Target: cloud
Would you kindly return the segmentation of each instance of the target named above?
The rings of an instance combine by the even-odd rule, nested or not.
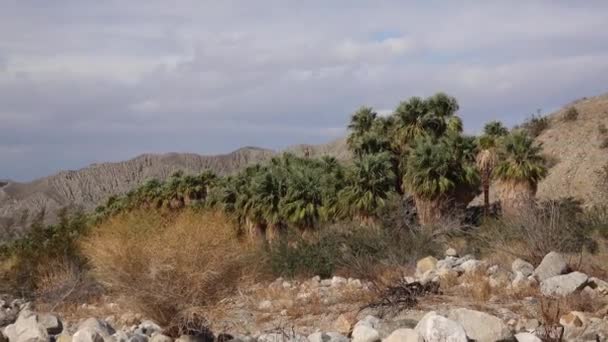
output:
[[[390,0],[374,2],[345,0],[308,2],[269,0],[256,2],[183,0],[172,4],[162,0],[93,2],[61,0],[50,5],[24,1],[10,0],[0,16],[0,178],[32,179],[65,168],[79,168],[93,162],[124,159],[146,152],[171,152],[222,153],[246,144],[279,149],[291,144],[324,142],[342,134],[351,113],[362,105],[372,106],[382,113],[389,113],[402,99],[445,91],[458,98],[467,131],[476,132],[487,120],[500,119],[512,125],[539,108],[555,108],[578,97],[604,92],[608,79],[608,32],[603,29],[608,4],[602,1],[588,1],[574,4],[566,1],[538,1],[514,6],[509,1],[441,3]]]

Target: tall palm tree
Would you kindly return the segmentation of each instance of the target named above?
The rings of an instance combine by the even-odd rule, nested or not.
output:
[[[501,186],[500,198],[503,212],[506,216],[516,216],[519,211],[528,209],[533,205],[538,184],[547,174],[547,170],[544,159],[541,154],[542,149],[542,145],[538,144],[528,135],[524,132],[514,132],[504,138],[500,159],[495,169],[494,174],[499,181]]]
[[[323,192],[319,180],[319,173],[311,167],[295,167],[292,171],[286,181],[286,192],[281,204],[283,214],[288,222],[298,228],[304,233],[313,230],[323,216]]]
[[[454,206],[463,205],[472,198],[472,194],[478,183],[478,175],[473,165],[472,148],[472,139],[452,134],[438,139],[428,136],[419,137],[415,142],[410,156],[407,160],[406,169],[403,182],[406,189],[412,193],[415,201],[420,223],[424,225],[434,224],[441,220],[446,211]]]
[[[282,178],[269,169],[261,172],[251,180],[251,190],[252,196],[251,200],[255,208],[254,211],[259,212],[259,218],[264,221],[260,223],[266,226],[266,231],[265,238],[271,242],[278,238],[284,225],[284,218],[281,211],[281,201],[284,195],[285,188]]]
[[[501,138],[508,134],[508,130],[498,121],[492,121],[485,125],[483,134],[477,139],[478,151],[476,158],[476,165],[480,174],[482,187],[484,198],[484,216],[488,217],[490,202],[490,188],[493,176],[494,169],[499,161],[499,151],[498,149]]]
[[[387,152],[379,154],[367,155],[357,160],[352,168],[348,184],[339,194],[346,212],[359,218],[363,223],[372,224],[379,210],[385,206],[387,198],[394,188],[394,174],[391,167],[391,161],[390,156]]]

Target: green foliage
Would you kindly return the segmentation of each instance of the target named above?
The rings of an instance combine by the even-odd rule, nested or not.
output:
[[[360,226],[355,223],[344,224],[334,225],[321,231],[313,238],[304,238],[298,235],[291,236],[280,241],[268,250],[268,259],[275,276],[293,277],[298,276],[313,276],[330,277],[338,272],[345,273],[360,278],[373,278],[379,270],[378,265],[382,264],[388,267],[393,267],[413,262],[423,255],[437,255],[441,249],[440,244],[430,236],[423,233],[422,231],[389,227],[381,228],[372,228],[365,226]]]
[[[408,190],[420,198],[435,199],[441,196],[450,195],[460,187],[474,188],[478,187],[479,176],[473,165],[475,146],[473,138],[453,134],[437,139],[430,137],[421,137],[416,140],[411,155],[407,161],[406,170],[403,181]]]
[[[495,170],[495,176],[503,181],[527,182],[534,188],[547,174],[547,169],[543,158],[541,154],[542,148],[540,144],[536,144],[530,136],[523,132],[515,132],[505,137],[502,148],[500,161]]]
[[[354,165],[351,169],[348,185],[338,194],[347,213],[364,219],[368,219],[376,217],[379,210],[385,206],[385,202],[391,193],[394,186],[394,175],[391,168],[390,156],[386,153],[381,154],[367,155],[356,161]]]
[[[33,220],[26,234],[20,238],[2,246],[0,253],[4,258],[13,257],[16,261],[12,277],[23,291],[32,291],[35,285],[35,278],[41,267],[46,267],[54,261],[67,261],[78,266],[84,263],[78,247],[78,240],[88,230],[87,217],[80,211],[69,214],[66,208],[58,213],[58,223],[51,225],[44,225],[45,212],[41,211]]]

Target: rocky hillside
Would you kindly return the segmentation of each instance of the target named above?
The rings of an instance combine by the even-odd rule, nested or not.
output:
[[[205,156],[194,154],[177,153],[161,154],[146,154],[127,161],[112,163],[95,164],[77,171],[63,171],[54,175],[26,183],[22,183],[0,180],[0,227],[14,224],[26,209],[31,215],[45,208],[49,221],[54,220],[54,215],[60,208],[77,206],[90,210],[112,195],[125,193],[150,178],[164,179],[177,170],[182,170],[187,173],[197,173],[209,169],[221,175],[232,173],[250,164],[267,160],[278,153],[271,150],[252,147],[245,147],[225,155]],[[299,145],[284,150],[300,155],[308,154],[312,157],[331,155],[344,159],[349,159],[348,153],[343,139],[324,145]]]
[[[577,100],[550,116],[550,126],[537,138],[543,145],[545,154],[551,158],[555,164],[550,170],[548,177],[540,185],[538,191],[539,198],[550,199],[566,196],[572,196],[582,200],[587,204],[607,203],[608,197],[608,169],[604,169],[608,164],[608,93],[600,96]],[[571,108],[575,108],[578,115],[575,119],[567,120],[567,111]]]

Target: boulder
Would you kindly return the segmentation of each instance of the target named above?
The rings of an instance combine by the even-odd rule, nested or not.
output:
[[[118,330],[120,331],[117,331],[112,335],[108,338],[104,338],[104,341],[109,342],[109,341],[114,342],[126,342],[130,341],[129,336],[125,333],[127,332],[122,331]]]
[[[377,328],[377,327],[380,323],[380,319],[376,317],[369,315],[367,315],[362,319],[358,321],[355,325],[355,327],[362,325],[368,326],[373,328]]]
[[[588,276],[580,272],[573,272],[568,274],[556,276],[548,278],[541,282],[541,293],[546,296],[567,296],[583,289],[586,285],[588,280]]]
[[[148,320],[145,320],[140,323],[136,332],[137,333],[148,336],[152,336],[152,334],[163,331],[162,330],[162,328],[157,324],[152,321]]]
[[[46,342],[49,336],[48,335],[47,330],[43,325],[39,323],[38,315],[24,308],[20,313],[15,323],[9,325],[4,329],[3,334],[7,337],[10,342]]]
[[[391,333],[388,337],[383,340],[383,342],[424,342],[424,339],[415,330],[411,329],[397,329]]]
[[[423,275],[427,272],[435,269],[438,261],[435,257],[429,256],[419,260],[418,261],[416,265],[416,275],[419,276]]]
[[[425,315],[415,327],[415,331],[423,338],[425,342],[443,342],[447,341],[452,342],[468,342],[464,328],[458,323],[449,319],[439,315],[436,312],[432,311]]]
[[[542,342],[542,340],[534,334],[526,332],[522,332],[515,335],[515,337],[516,341],[521,342]]]
[[[331,286],[334,287],[338,287],[347,284],[347,279],[346,279],[342,277],[334,276],[331,280]]]
[[[129,338],[128,338],[127,342],[148,342],[148,336],[144,335],[140,333],[135,333]]]
[[[308,342],[308,341],[307,337],[301,335],[295,334],[291,335],[287,335],[280,333],[267,333],[269,334],[264,334],[259,336],[257,340],[259,342]]]
[[[102,320],[94,318],[90,318],[78,324],[77,331],[87,329],[97,332],[101,336],[105,338],[112,335],[116,332],[114,328],[108,323]]]
[[[72,336],[65,333],[62,333],[62,334],[55,337],[55,341],[58,342],[72,342]]]
[[[445,253],[445,256],[448,257],[458,257],[458,252],[453,248],[448,248]]]
[[[63,325],[60,319],[56,316],[48,313],[38,314],[38,319],[40,324],[45,327],[49,335],[56,335],[60,334],[63,330]]]
[[[482,261],[471,259],[473,260],[468,260],[464,262],[459,266],[466,274],[470,274],[478,272],[485,266],[485,263]]]
[[[608,295],[608,282],[605,281],[595,277],[590,277],[589,280],[589,287],[590,287],[594,290],[595,290],[596,294],[604,296]]]
[[[512,333],[506,324],[499,318],[483,312],[462,308],[461,308],[450,311],[448,318],[460,324],[464,329],[468,338],[480,342],[490,342],[506,340],[512,337]]]
[[[336,332],[329,332],[325,333],[321,332],[317,332],[308,336],[308,341],[311,342],[348,342],[351,340],[350,339]]]
[[[98,331],[91,327],[85,327],[81,329],[80,329],[74,334],[72,338],[72,342],[104,342],[104,338]],[[111,336],[107,336],[108,340]]]
[[[369,325],[365,324],[357,324],[353,330],[352,335],[352,342],[375,342],[380,341],[380,335],[378,331]]]
[[[534,271],[534,275],[536,279],[542,282],[546,279],[560,275],[566,273],[568,269],[567,263],[565,259],[560,253],[554,252],[549,252],[543,259],[539,265]]]
[[[258,309],[262,311],[267,311],[271,309],[272,309],[273,305],[271,301],[269,300],[263,300],[265,301],[261,301],[258,305]]]
[[[521,259],[518,259],[514,260],[511,266],[512,272],[515,273],[520,272],[526,278],[530,276],[534,273],[534,269],[533,265]]]

